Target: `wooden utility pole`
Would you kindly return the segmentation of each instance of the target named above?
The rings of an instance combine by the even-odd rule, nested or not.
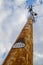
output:
[[[3,63],[3,65],[33,65],[33,22],[32,21],[33,17],[31,15],[30,17],[27,21],[25,25],[17,39],[13,45],[9,53],[8,54],[8,55]],[[19,43],[23,44],[22,45],[17,47],[15,46]],[[24,43],[24,47],[23,45]]]

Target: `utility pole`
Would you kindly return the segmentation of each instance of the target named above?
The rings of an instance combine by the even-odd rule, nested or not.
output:
[[[17,38],[10,51],[8,54],[8,55],[3,63],[3,65],[33,65],[33,19],[34,21],[33,17],[34,19],[34,14],[37,15],[35,14],[37,13],[33,13],[32,7],[33,6],[29,7],[30,16],[27,21],[24,27],[21,32]]]

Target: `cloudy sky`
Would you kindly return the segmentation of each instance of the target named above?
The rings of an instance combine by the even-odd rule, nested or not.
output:
[[[30,15],[30,13],[28,11],[27,6],[30,6],[28,5],[33,4],[34,5],[33,10],[38,14],[36,18],[35,17],[35,21],[37,22],[33,23],[33,37],[34,51],[34,60],[33,58],[34,62],[34,65],[43,65],[43,0],[0,0],[0,65],[2,65],[2,63],[9,51],[11,47],[15,41],[18,35],[22,29]]]

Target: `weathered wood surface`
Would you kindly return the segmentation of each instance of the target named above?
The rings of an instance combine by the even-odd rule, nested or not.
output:
[[[13,45],[10,51],[11,52],[9,52],[7,57],[3,63],[3,65],[33,65],[33,31],[32,20],[32,16],[30,16],[30,17],[25,25],[17,39]],[[24,42],[25,46],[26,47],[20,48],[13,48],[14,44],[15,44],[19,41],[17,40],[22,40]]]

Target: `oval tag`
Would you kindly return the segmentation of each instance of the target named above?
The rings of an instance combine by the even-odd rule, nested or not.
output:
[[[13,48],[21,48],[25,47],[25,44],[21,42],[19,42],[15,44],[14,43]]]

